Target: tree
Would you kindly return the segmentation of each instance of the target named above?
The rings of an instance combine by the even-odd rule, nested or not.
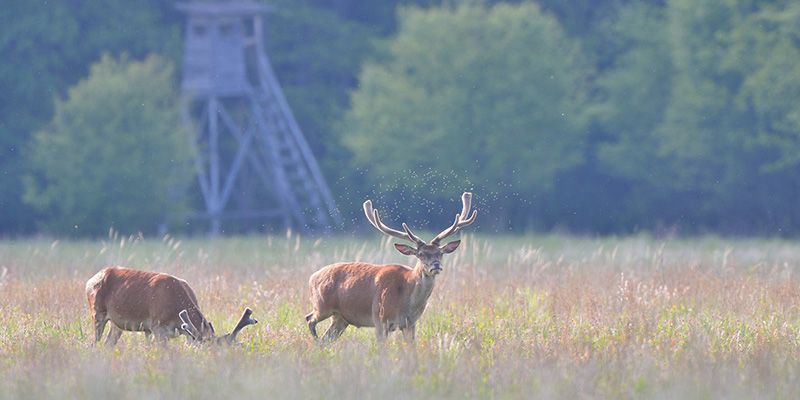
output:
[[[54,118],[46,128],[36,133],[31,152],[32,173],[27,180],[26,201],[43,213],[43,228],[52,232],[82,234],[100,234],[111,227],[123,231],[151,231],[181,210],[182,201],[186,188],[191,180],[189,141],[181,127],[179,107],[173,82],[173,65],[158,56],[151,56],[141,62],[133,62],[124,57],[116,60],[107,55],[92,67],[89,77],[70,89],[67,99],[56,101]]]
[[[449,199],[456,187],[478,186],[485,193],[501,193],[494,201],[499,224],[506,225],[511,206],[522,199],[509,197],[508,192],[516,192],[528,199],[552,190],[554,174],[580,163],[583,154],[584,120],[580,112],[585,96],[585,70],[577,44],[564,35],[555,19],[543,13],[533,4],[512,5],[500,4],[493,6],[463,5],[450,9],[403,9],[398,33],[388,46],[388,59],[367,64],[362,71],[359,88],[352,94],[352,107],[344,125],[344,142],[355,156],[355,165],[368,170],[366,181],[375,187],[402,174],[412,174],[421,178],[409,188],[426,199]],[[443,191],[443,177],[450,181]]]
[[[749,113],[754,122],[751,128],[755,130],[758,145],[774,150],[774,160],[763,167],[765,172],[774,172],[795,169],[800,162],[800,109],[797,105],[800,95],[800,27],[797,23],[800,18],[800,3],[780,1],[776,2],[765,2],[733,30],[731,47],[724,62],[729,68],[743,73],[741,88],[735,99],[735,107],[742,112]]]
[[[330,10],[313,8],[294,1],[276,4],[277,10],[267,16],[268,20],[266,36],[267,50],[288,100],[315,155],[321,159],[326,171],[335,170],[331,164],[335,164],[342,150],[333,127],[335,121],[339,121],[346,112],[348,93],[355,86],[359,67],[365,58],[374,50],[371,41],[375,36],[359,23],[343,19]]]
[[[673,0],[667,4],[674,70],[674,90],[666,109],[664,121],[657,129],[661,155],[668,160],[673,189],[691,194],[692,202],[683,204],[685,213],[703,225],[715,230],[750,232],[757,230],[774,234],[785,232],[787,217],[792,216],[799,193],[785,182],[797,180],[797,173],[790,169],[779,170],[766,168],[775,161],[780,150],[764,144],[774,144],[797,126],[791,127],[793,106],[779,106],[774,100],[778,94],[778,103],[793,104],[800,93],[800,76],[792,65],[800,60],[797,49],[786,29],[797,32],[796,21],[791,18],[769,20],[768,16],[778,10],[784,17],[791,2],[716,0],[691,1]]]
[[[686,1],[672,0],[663,7],[642,4],[621,9],[613,27],[622,50],[614,59],[611,67],[601,72],[596,82],[600,101],[596,102],[591,113],[606,136],[596,152],[603,166],[628,182],[630,190],[621,197],[621,204],[640,214],[633,219],[643,227],[652,227],[652,222],[678,225],[689,230],[786,233],[797,220],[794,210],[799,194],[786,181],[796,181],[798,173],[791,160],[798,153],[793,145],[798,126],[793,121],[794,102],[786,100],[800,97],[800,77],[797,73],[798,50],[791,37],[797,37],[796,17],[798,8],[790,2],[719,0]]]
[[[630,230],[635,226],[650,228],[665,220],[674,221],[676,217],[670,204],[675,202],[676,191],[669,183],[668,165],[659,152],[660,142],[656,130],[662,123],[667,105],[671,99],[673,70],[667,21],[663,6],[644,3],[632,3],[619,9],[615,16],[603,22],[602,29],[610,40],[606,45],[613,55],[606,68],[599,70],[593,86],[594,94],[588,113],[591,117],[594,130],[593,151],[596,161],[592,169],[606,174],[616,181],[616,185],[605,184],[604,188],[614,191],[604,195],[611,199],[609,207],[599,208],[600,212],[613,217],[615,226],[612,230]]]
[[[172,3],[159,0],[136,1],[110,0],[102,3],[80,2],[33,2],[25,0],[9,0],[3,2],[3,11],[0,15],[0,54],[3,60],[0,66],[0,132],[0,209],[15,211],[0,213],[0,234],[15,232],[30,232],[33,228],[34,211],[22,200],[24,189],[21,178],[25,173],[23,150],[35,132],[51,119],[53,112],[53,99],[64,94],[67,88],[86,75],[89,65],[104,52],[115,54],[125,51],[136,57],[142,57],[151,51],[178,57],[180,30],[176,16]]]

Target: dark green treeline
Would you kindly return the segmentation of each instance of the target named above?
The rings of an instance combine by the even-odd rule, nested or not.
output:
[[[325,172],[349,226],[361,223],[360,202],[369,197],[394,218],[431,231],[448,222],[457,210],[457,196],[466,189],[475,191],[484,231],[562,230],[592,233],[629,233],[643,230],[733,234],[797,235],[800,223],[800,3],[787,0],[680,0],[658,1],[612,0],[542,0],[537,2],[437,1],[275,0],[267,32],[268,51],[291,105]],[[194,202],[184,151],[171,150],[181,133],[174,102],[181,55],[181,18],[172,1],[40,2],[10,0],[0,17],[0,236],[43,232],[97,235],[112,225],[123,231],[151,230],[167,219],[180,231],[180,213]]]

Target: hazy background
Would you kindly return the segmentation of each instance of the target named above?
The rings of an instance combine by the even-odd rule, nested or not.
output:
[[[274,0],[275,11],[267,17],[266,49],[295,114],[320,163],[350,231],[363,223],[360,202],[369,197],[395,221],[405,220],[422,229],[441,229],[459,208],[458,197],[463,190],[474,190],[483,232],[559,231],[600,234],[641,232],[795,236],[800,230],[800,2],[753,0],[577,0],[503,1]],[[51,1],[5,0],[0,19],[0,236],[44,234],[85,236],[104,235],[111,226],[120,232],[152,234],[165,221],[173,233],[198,233],[204,230],[185,216],[200,204],[179,119],[179,87],[184,19],[172,1]]]

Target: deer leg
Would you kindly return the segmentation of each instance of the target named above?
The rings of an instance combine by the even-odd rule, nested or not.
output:
[[[307,314],[305,318],[307,322],[307,324],[312,335],[315,340],[318,339],[318,335],[316,331],[316,325],[318,322],[315,317],[314,312],[310,312],[312,313]]]
[[[375,324],[376,334],[376,338],[379,345],[385,344],[389,332],[388,329],[388,323],[379,321]]]
[[[319,322],[323,321],[331,316],[331,314],[323,315],[316,311],[312,311],[312,312],[305,316],[310,331],[315,340],[319,338],[316,330],[316,326]]]
[[[95,333],[95,343],[99,342],[102,338],[103,332],[108,321],[106,314],[95,311],[92,316]]]
[[[379,345],[383,345],[387,337],[389,331],[388,322],[383,319],[384,309],[382,304],[375,302],[373,306],[372,314],[373,324],[376,330],[376,337]]]
[[[333,319],[332,323],[324,335],[322,341],[326,343],[330,343],[338,339],[348,326],[350,324],[340,316],[336,315]]]
[[[401,329],[404,338],[407,343],[412,344],[415,342],[415,325],[411,325],[405,327]]]
[[[167,342],[170,336],[169,333],[169,329],[162,326],[154,326],[151,330],[154,340],[157,344],[164,346]]]
[[[122,333],[122,330],[118,327],[116,325],[112,324],[105,342],[107,347],[111,347],[115,346],[120,337]]]
[[[414,345],[415,339],[415,325],[408,325],[401,329],[406,345],[411,348],[405,349],[406,358],[405,362],[408,368],[412,368],[416,367],[417,363],[417,349]]]

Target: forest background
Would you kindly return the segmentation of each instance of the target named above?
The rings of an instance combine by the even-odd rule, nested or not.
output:
[[[294,112],[323,169],[348,227],[363,223],[359,204],[372,197],[394,218],[430,229],[446,224],[461,191],[474,190],[485,232],[560,231],[597,234],[659,233],[796,236],[800,231],[800,3],[786,0],[708,0],[372,1],[272,0],[266,33],[267,52]],[[44,234],[94,236],[116,231],[152,233],[168,219],[171,232],[197,232],[186,212],[200,205],[179,120],[179,87],[184,17],[172,1],[36,2],[13,0],[4,2],[0,26],[0,236]]]

